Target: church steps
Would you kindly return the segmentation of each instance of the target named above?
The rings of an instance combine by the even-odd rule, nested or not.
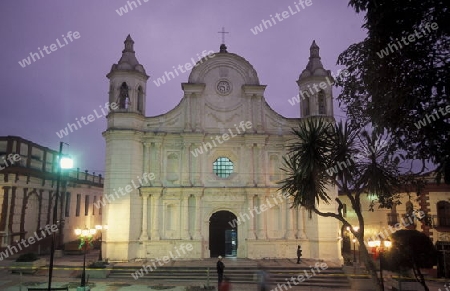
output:
[[[140,279],[161,280],[183,282],[189,281],[202,282],[207,282],[207,268],[203,267],[161,267],[149,272]],[[341,268],[329,268],[300,283],[301,286],[318,286],[334,288],[350,288],[350,284],[346,276],[343,272]],[[243,284],[251,284],[255,283],[254,276],[259,270],[255,267],[227,267],[225,271],[225,275],[231,278],[232,282]],[[290,279],[306,272],[311,276],[311,269],[307,267],[290,268],[278,267],[274,267],[270,269],[271,277],[275,284],[282,283],[286,283],[286,279]],[[125,266],[123,267],[114,267],[109,277],[112,278],[131,278],[131,274],[139,271],[142,267],[135,267]],[[214,284],[218,278],[214,267],[210,267],[209,272],[210,284]]]

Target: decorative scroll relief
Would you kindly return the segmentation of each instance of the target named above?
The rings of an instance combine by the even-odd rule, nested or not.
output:
[[[215,87],[218,94],[224,96],[229,95],[232,91],[232,84],[226,79],[221,79],[219,80],[218,80]]]

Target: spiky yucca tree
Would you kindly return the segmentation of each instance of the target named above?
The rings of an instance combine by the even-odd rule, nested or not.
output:
[[[347,123],[332,123],[328,119],[316,118],[310,118],[301,122],[298,127],[292,130],[296,138],[291,144],[287,155],[284,159],[284,166],[282,170],[286,173],[286,178],[279,182],[281,191],[293,197],[293,207],[303,207],[321,216],[334,218],[338,220],[353,233],[359,242],[361,253],[367,268],[371,273],[374,280],[380,288],[375,265],[367,250],[364,240],[364,220],[360,203],[362,195],[371,195],[376,197],[381,208],[390,208],[398,199],[398,195],[401,190],[401,178],[399,168],[399,160],[394,153],[389,152],[388,135],[384,134],[371,133],[351,126]],[[332,199],[327,193],[327,188],[331,185],[336,185],[342,194],[346,196],[357,216],[359,229],[355,230],[343,215],[343,203],[337,196],[334,201],[337,205],[337,212],[321,212],[318,207],[319,203],[333,203]]]

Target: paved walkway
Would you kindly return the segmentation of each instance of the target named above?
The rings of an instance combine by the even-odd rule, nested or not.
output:
[[[130,275],[130,279],[117,279],[113,278],[101,279],[90,279],[91,290],[100,291],[106,290],[117,291],[146,290],[154,290],[179,291],[186,290],[185,286],[204,286],[208,282],[168,282],[162,281],[152,282],[152,280],[143,278],[135,281]],[[33,275],[29,275],[11,274],[7,269],[13,260],[9,259],[0,261],[0,291],[26,291],[28,287],[41,288],[46,288],[48,280],[48,271],[44,269],[39,271]],[[80,278],[77,278],[81,272],[83,259],[83,255],[67,255],[60,258],[55,258],[55,266],[53,274],[53,287],[61,287],[68,286],[71,291],[76,289],[80,284]],[[291,268],[297,266],[295,259],[255,260],[229,258],[225,258],[224,261],[227,266],[252,267],[256,267],[258,263],[270,270],[271,267],[286,267]],[[216,259],[206,259],[202,260],[186,260],[172,261],[166,266],[184,267],[182,266],[209,267],[214,271],[215,267]],[[345,290],[345,289],[292,286],[289,290],[282,291],[313,290],[322,291]],[[430,281],[428,285],[431,291],[445,291],[450,290],[445,288],[443,280],[438,281]],[[256,285],[234,284],[232,290],[235,291],[243,291],[256,290]],[[93,251],[87,255],[86,263],[96,261],[98,257],[98,251]],[[131,262],[127,263],[115,263],[115,265],[124,267],[128,266],[133,267],[142,266],[143,262]],[[216,279],[215,272],[212,273],[210,285],[215,287]],[[301,266],[309,266],[309,260],[305,259]],[[374,290],[369,286],[364,286],[364,289],[358,290]],[[339,267],[337,265],[327,262],[328,266]],[[44,255],[43,258],[50,259]]]

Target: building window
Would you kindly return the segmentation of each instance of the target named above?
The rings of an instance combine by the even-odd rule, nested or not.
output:
[[[347,217],[347,206],[348,205],[344,204],[343,205],[342,211],[343,217]]]
[[[304,115],[305,117],[310,115],[310,98],[306,98],[303,103],[304,105]]]
[[[446,201],[439,201],[437,204],[437,213],[438,223],[439,227],[450,227],[450,203]]]
[[[234,168],[233,162],[229,159],[225,157],[219,157],[213,164],[213,170],[216,175],[221,178],[228,178],[233,172],[233,166]]]
[[[101,203],[102,201],[102,196],[100,196],[100,203],[98,204],[99,206],[99,213],[98,211],[99,215],[102,215],[102,210],[103,204]]]
[[[326,104],[325,93],[322,89],[318,94],[318,98],[319,114],[324,115],[326,114]]]
[[[94,196],[93,201],[93,208],[92,215],[95,215],[95,207],[97,200],[97,196]]]
[[[70,207],[71,197],[71,193],[67,192],[65,196],[65,217],[69,217],[70,215]]]
[[[85,198],[85,216],[88,216],[89,214],[89,195],[86,195]]]
[[[77,217],[80,216],[80,210],[81,198],[81,194],[77,194],[76,210],[76,215]]]

